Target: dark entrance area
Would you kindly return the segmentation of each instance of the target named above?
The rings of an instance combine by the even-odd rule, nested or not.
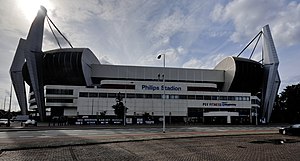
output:
[[[204,120],[205,124],[227,124],[227,116],[207,116],[203,118],[205,119]]]
[[[203,123],[203,108],[188,108],[188,120],[187,118],[186,123],[190,124],[191,123]]]

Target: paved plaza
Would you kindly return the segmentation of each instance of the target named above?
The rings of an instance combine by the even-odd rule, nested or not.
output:
[[[207,136],[191,138],[161,139],[162,140],[132,141],[108,143],[103,143],[92,145],[69,146],[48,148],[15,150],[9,151],[3,151],[0,155],[0,161],[16,161],[53,160],[59,161],[60,160],[82,160],[86,161],[93,160],[126,160],[130,161],[135,160],[168,160],[172,161],[187,160],[201,160],[224,161],[235,161],[247,160],[251,161],[255,160],[272,161],[279,161],[284,160],[293,161],[298,161],[300,157],[299,148],[300,150],[300,138],[295,136],[283,136],[279,134],[267,134],[263,135],[252,135],[230,136]]]
[[[242,160],[249,161],[257,160],[270,161],[286,160],[290,161],[295,160],[299,160],[300,136],[292,136],[282,135],[278,133],[278,126],[178,126],[168,127],[166,133],[162,133],[160,126],[149,127],[145,126],[131,126],[121,127],[115,126],[107,127],[75,126],[49,127],[45,126],[24,128],[17,126],[9,128],[0,128],[0,161],[11,161],[60,160],[70,161],[91,160],[129,160],[169,160],[171,161],[182,160],[230,161],[234,160],[238,161]]]

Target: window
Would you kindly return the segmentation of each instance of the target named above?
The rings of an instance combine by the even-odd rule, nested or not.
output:
[[[129,93],[127,94],[127,98],[135,98],[135,94]]]
[[[116,98],[117,96],[117,94],[115,93],[108,93],[108,98]]]
[[[46,94],[50,94],[63,95],[73,95],[73,90],[71,89],[46,89]]]
[[[160,94],[153,94],[153,98],[158,99],[162,98],[162,95]]]
[[[227,100],[227,96],[221,96],[220,95],[219,100]]]
[[[179,99],[187,99],[187,95],[179,95]]]
[[[231,101],[235,100],[235,97],[234,96],[228,96],[228,100],[233,100]]]
[[[196,99],[199,100],[203,100],[203,95],[196,95]]]
[[[211,96],[209,96],[205,95],[204,98],[204,100],[211,100]]]
[[[119,93],[119,94],[121,98],[125,98],[125,93]]]
[[[178,95],[170,95],[169,98],[172,99],[178,99]]]
[[[88,92],[80,92],[79,95],[79,97],[88,97]]]
[[[188,95],[187,98],[189,99],[193,99],[191,100],[195,99],[195,95]]]
[[[152,98],[152,94],[145,94],[145,98],[149,99]]]
[[[46,99],[47,103],[73,103],[73,99],[54,99],[50,98],[52,99],[48,98]]]
[[[211,96],[211,99],[214,100],[219,100],[219,96]]]
[[[251,104],[255,104],[260,105],[260,101],[256,99],[251,99]]]
[[[135,89],[135,85],[131,85],[119,84],[105,84],[101,85],[101,88],[110,89]]]
[[[107,93],[99,93],[99,97],[103,98],[107,98]]]
[[[92,98],[98,97],[98,93],[89,93],[89,97],[94,97]]]
[[[217,88],[209,87],[192,87],[188,86],[187,89],[187,91],[217,91]]]
[[[240,96],[235,96],[235,100],[237,101],[241,101],[242,99],[242,97]]]
[[[144,98],[144,94],[136,94],[136,98]]]

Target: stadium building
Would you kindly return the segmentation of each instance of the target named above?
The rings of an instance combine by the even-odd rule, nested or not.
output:
[[[116,104],[116,98],[121,97],[125,106],[127,107],[126,120],[128,124],[145,123],[145,115],[147,123],[159,123],[164,115],[167,123],[178,122],[253,124],[260,122],[257,120],[269,121],[280,82],[280,78],[277,70],[279,62],[268,24],[258,34],[263,40],[262,61],[258,62],[247,58],[235,57],[228,57],[223,60],[213,69],[198,69],[138,66],[126,66],[101,64],[92,51],[87,48],[67,48],[48,51],[42,51],[42,43],[45,17],[48,18],[46,9],[41,7],[30,29],[26,39],[21,38],[10,70],[11,77],[18,101],[23,115],[28,114],[28,110],[36,110],[41,120],[45,120],[49,117],[64,116],[71,118],[77,118],[76,123],[97,123],[122,122],[122,119],[115,119],[115,114],[112,106]],[[28,99],[26,98],[25,81],[30,87],[30,94]],[[160,55],[165,60],[166,55]]]

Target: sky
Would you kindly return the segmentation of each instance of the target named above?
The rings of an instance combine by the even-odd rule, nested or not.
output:
[[[265,25],[269,23],[279,59],[279,72],[281,79],[280,93],[287,85],[300,83],[300,0],[235,0],[231,1],[225,0],[0,0],[0,106],[1,110],[5,104],[7,110],[9,100],[10,82],[9,70],[20,38],[26,38],[30,26],[41,4],[47,8],[47,14],[74,47],[81,47],[90,48],[102,64],[128,65],[139,66],[162,66],[162,62],[155,58],[160,54],[166,54],[166,67],[213,69],[217,63],[229,56],[236,56],[255,36]],[[43,51],[59,48],[46,21],[45,25],[43,45]],[[257,61],[261,60],[261,45],[259,45],[251,58]],[[249,58],[253,45],[240,56]],[[12,110],[18,110],[18,105],[13,94]],[[63,47],[69,47],[60,37],[59,39]]]

